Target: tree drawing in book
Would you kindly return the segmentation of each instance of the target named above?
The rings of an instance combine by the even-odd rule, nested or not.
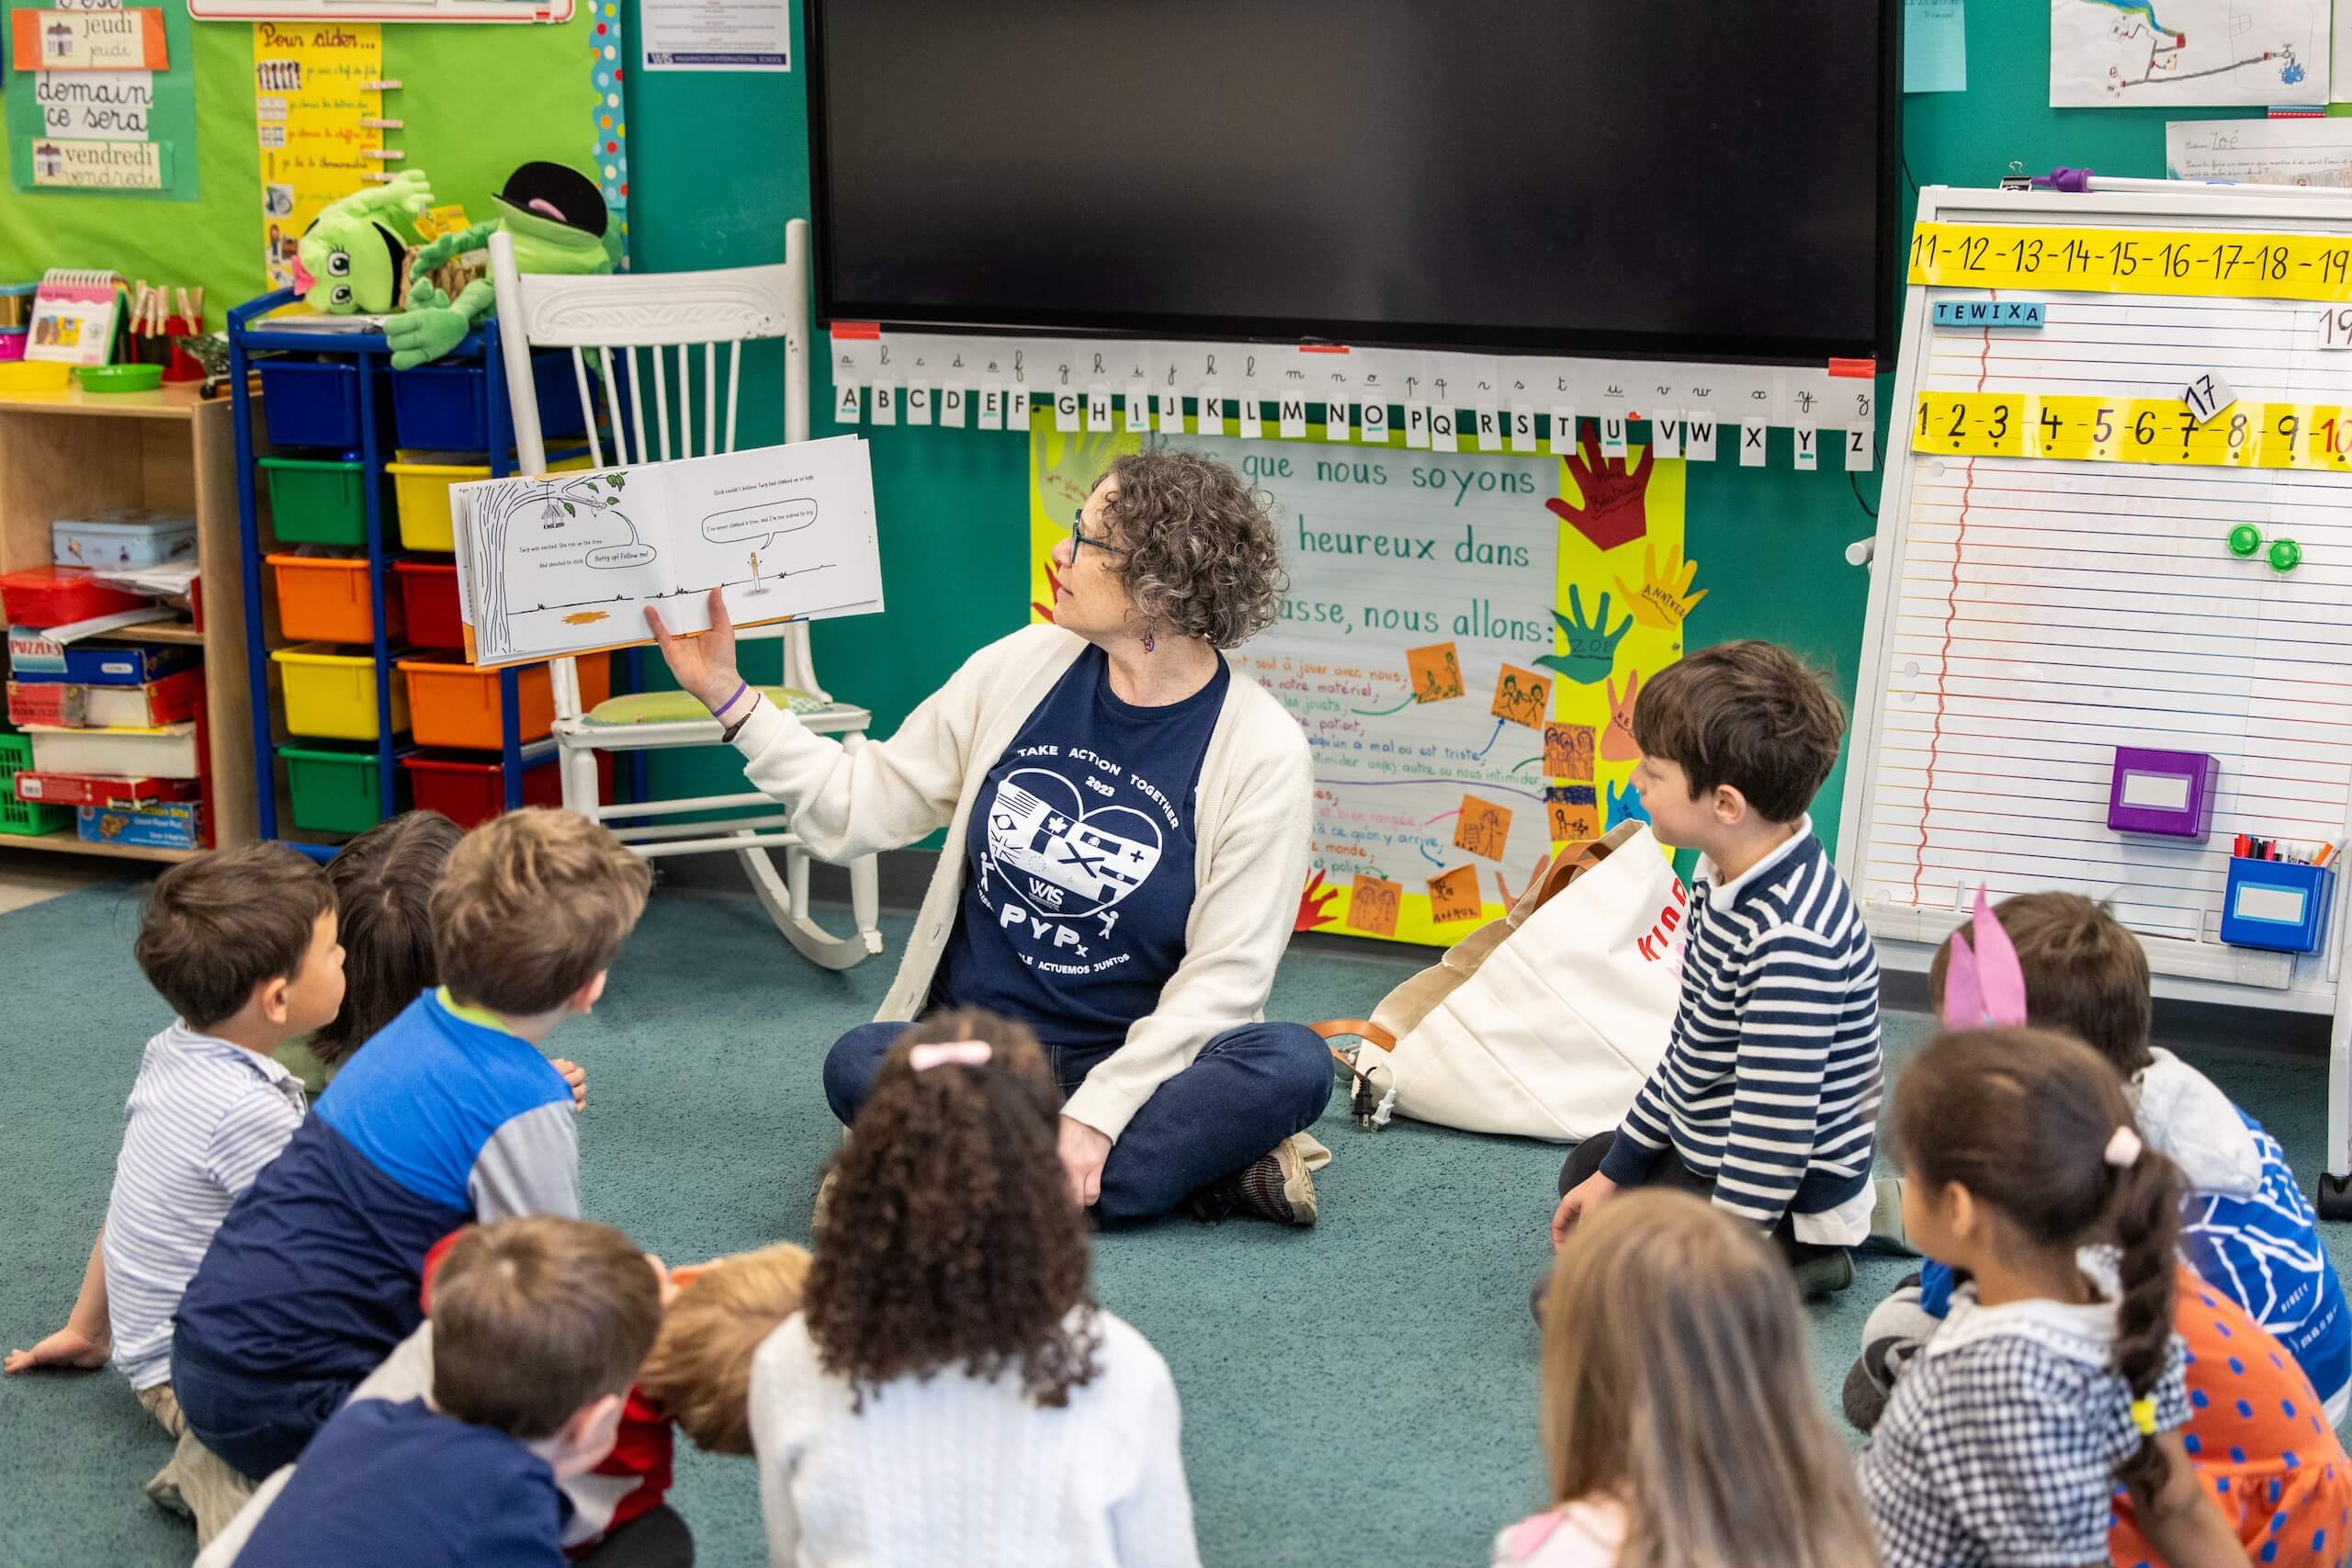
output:
[[[480,481],[451,487],[452,511],[474,663],[489,666],[648,640],[645,608],[657,607],[670,629],[692,633],[707,624],[707,594],[721,589],[730,615],[742,625],[869,612],[882,601],[868,465],[863,444],[850,437],[631,468]]]

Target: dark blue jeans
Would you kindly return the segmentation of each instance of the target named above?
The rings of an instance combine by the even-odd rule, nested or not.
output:
[[[1323,1039],[1301,1023],[1262,1022],[1243,1025],[1211,1037],[1192,1064],[1161,1085],[1136,1112],[1115,1142],[1104,1167],[1097,1215],[1106,1221],[1138,1219],[1171,1212],[1192,1192],[1249,1165],[1319,1119],[1334,1086],[1332,1059]],[[876,1021],[852,1030],[833,1045],[824,1066],[824,1087],[832,1111],[849,1125],[869,1094],[889,1049],[908,1024]],[[1046,1053],[1066,1095],[1109,1053],[1048,1047]]]

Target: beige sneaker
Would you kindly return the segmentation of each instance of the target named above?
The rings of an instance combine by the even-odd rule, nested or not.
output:
[[[1196,1217],[1217,1221],[1238,1213],[1286,1224],[1311,1225],[1317,1222],[1318,1207],[1312,1174],[1330,1163],[1331,1152],[1309,1134],[1295,1134],[1251,1164],[1194,1194],[1189,1205]]]

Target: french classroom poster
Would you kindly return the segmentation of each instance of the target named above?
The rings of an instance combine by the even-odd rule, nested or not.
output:
[[[371,23],[292,21],[254,24],[255,105],[261,174],[260,234],[269,288],[290,287],[300,238],[329,203],[368,187],[369,175],[388,172],[388,166],[368,155],[384,143],[383,129],[368,122],[381,118],[382,94],[369,86],[382,77],[380,26]]]
[[[1604,457],[1590,434],[1575,452],[1544,456],[1408,448],[1395,432],[1385,445],[1329,441],[1312,425],[1306,440],[1242,440],[1223,435],[1057,431],[1049,408],[1031,412],[1032,620],[1052,620],[1056,550],[1109,462],[1148,442],[1198,451],[1229,464],[1272,499],[1290,581],[1276,624],[1228,656],[1283,702],[1306,733],[1315,759],[1315,841],[1295,928],[1446,946],[1505,913],[1560,846],[1598,837],[1640,808],[1628,780],[1637,757],[1630,720],[1641,683],[1682,655],[1684,618],[1707,594],[1684,552],[1684,466],[1638,446]]]

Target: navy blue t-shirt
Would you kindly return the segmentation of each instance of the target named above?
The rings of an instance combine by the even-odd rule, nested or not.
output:
[[[982,1008],[1026,1022],[1047,1046],[1095,1055],[1119,1046],[1134,1021],[1148,1013],[1184,955],[1186,928],[1195,892],[1195,792],[1207,749],[1231,681],[1225,660],[1202,691],[1172,705],[1138,708],[1111,692],[1106,654],[1091,646],[1080,654],[989,770],[968,821],[967,885],[933,989],[933,1005]]]
[[[308,1444],[290,1479],[234,1561],[241,1568],[561,1568],[566,1562],[560,1538],[570,1510],[548,1462],[509,1435],[435,1412],[421,1399],[400,1403],[362,1398],[339,1411]]]

